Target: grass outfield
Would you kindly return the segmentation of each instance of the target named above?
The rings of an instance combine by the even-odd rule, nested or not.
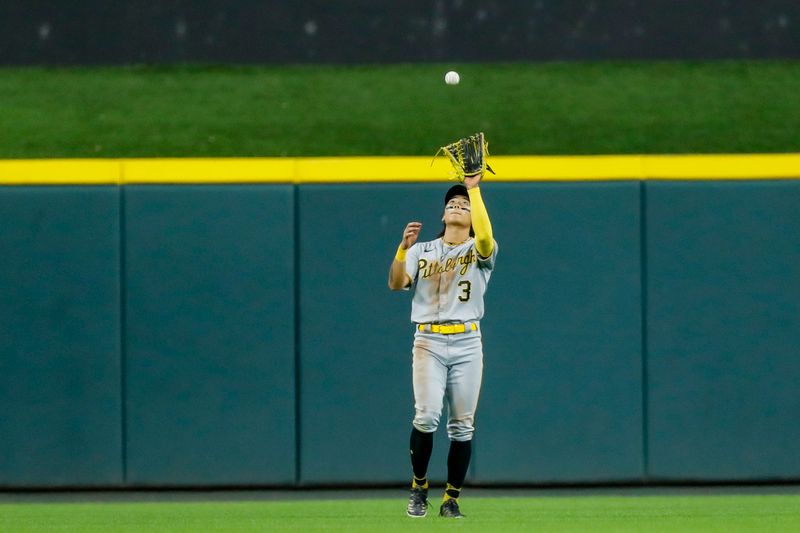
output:
[[[713,496],[632,496],[501,498],[463,498],[462,507],[467,518],[463,520],[441,519],[433,513],[424,519],[411,519],[404,515],[404,502],[396,499],[319,500],[256,502],[154,503],[47,503],[0,504],[0,531],[19,532],[50,531],[144,532],[335,531],[349,532],[428,531],[478,531],[482,532],[543,531],[603,532],[608,531],[677,532],[800,531],[800,495],[717,495]]]
[[[800,122],[800,62],[657,63],[588,63],[356,66],[235,67],[1,68],[0,76],[0,158],[79,157],[377,155],[432,155],[440,144],[478,129],[486,132],[497,154],[587,154],[785,152],[800,151],[796,125]],[[462,81],[459,86],[445,86],[442,74],[451,67],[461,71]]]

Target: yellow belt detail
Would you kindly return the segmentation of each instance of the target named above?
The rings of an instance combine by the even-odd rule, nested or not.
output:
[[[447,334],[465,333],[467,329],[467,324],[447,324],[443,325],[437,324],[419,324],[417,329],[423,333],[428,325],[432,333]],[[476,331],[478,326],[474,323],[470,323],[469,326],[472,331]]]

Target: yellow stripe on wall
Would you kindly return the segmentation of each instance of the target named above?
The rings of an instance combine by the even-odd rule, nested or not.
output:
[[[411,157],[387,156],[385,157],[343,157],[299,158],[297,165],[296,183],[362,182],[400,182],[441,181],[447,178],[450,167],[448,162],[444,160],[434,161],[433,157]]]
[[[800,154],[743,154],[739,155],[697,155],[675,156],[649,156],[643,157],[643,175],[649,179],[721,179],[800,178]]]
[[[89,184],[93,185],[102,184],[121,184],[123,160],[77,159],[64,160],[54,159],[52,160],[0,160],[0,184],[9,185],[28,185]]]
[[[440,182],[449,178],[450,166],[445,158],[411,157],[386,157],[233,158],[94,159],[8,160],[0,160],[0,185],[81,185],[253,183],[296,183]],[[486,175],[489,181],[553,181],[691,179],[723,180],[734,179],[800,179],[800,154],[735,154],[731,155],[638,155],[562,156],[494,156],[489,160],[497,175]]]
[[[491,158],[491,166],[498,174],[497,179],[511,181],[590,180],[619,180],[642,179],[646,177],[643,173],[642,156],[508,156]],[[495,177],[490,175],[490,180]]]
[[[297,160],[288,158],[189,158],[185,159],[131,159],[121,160],[124,174],[122,182],[126,184],[169,183],[222,183],[235,182],[240,183],[291,182],[295,180]]]

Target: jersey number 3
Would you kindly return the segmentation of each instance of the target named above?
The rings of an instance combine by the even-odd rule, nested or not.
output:
[[[469,300],[471,292],[471,282],[466,280],[458,283],[458,286],[461,287],[463,292],[458,298],[460,301],[465,302]]]

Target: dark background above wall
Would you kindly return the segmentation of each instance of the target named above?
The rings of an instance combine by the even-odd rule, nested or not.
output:
[[[800,58],[800,3],[792,0],[708,0],[704,2],[657,0],[614,2],[567,0],[506,1],[412,0],[405,2],[346,0],[334,3],[318,0],[299,2],[246,0],[160,1],[128,0],[108,3],[100,0],[65,2],[53,0],[6,0],[0,4],[0,65],[46,64],[213,63],[330,63],[661,59]]]

